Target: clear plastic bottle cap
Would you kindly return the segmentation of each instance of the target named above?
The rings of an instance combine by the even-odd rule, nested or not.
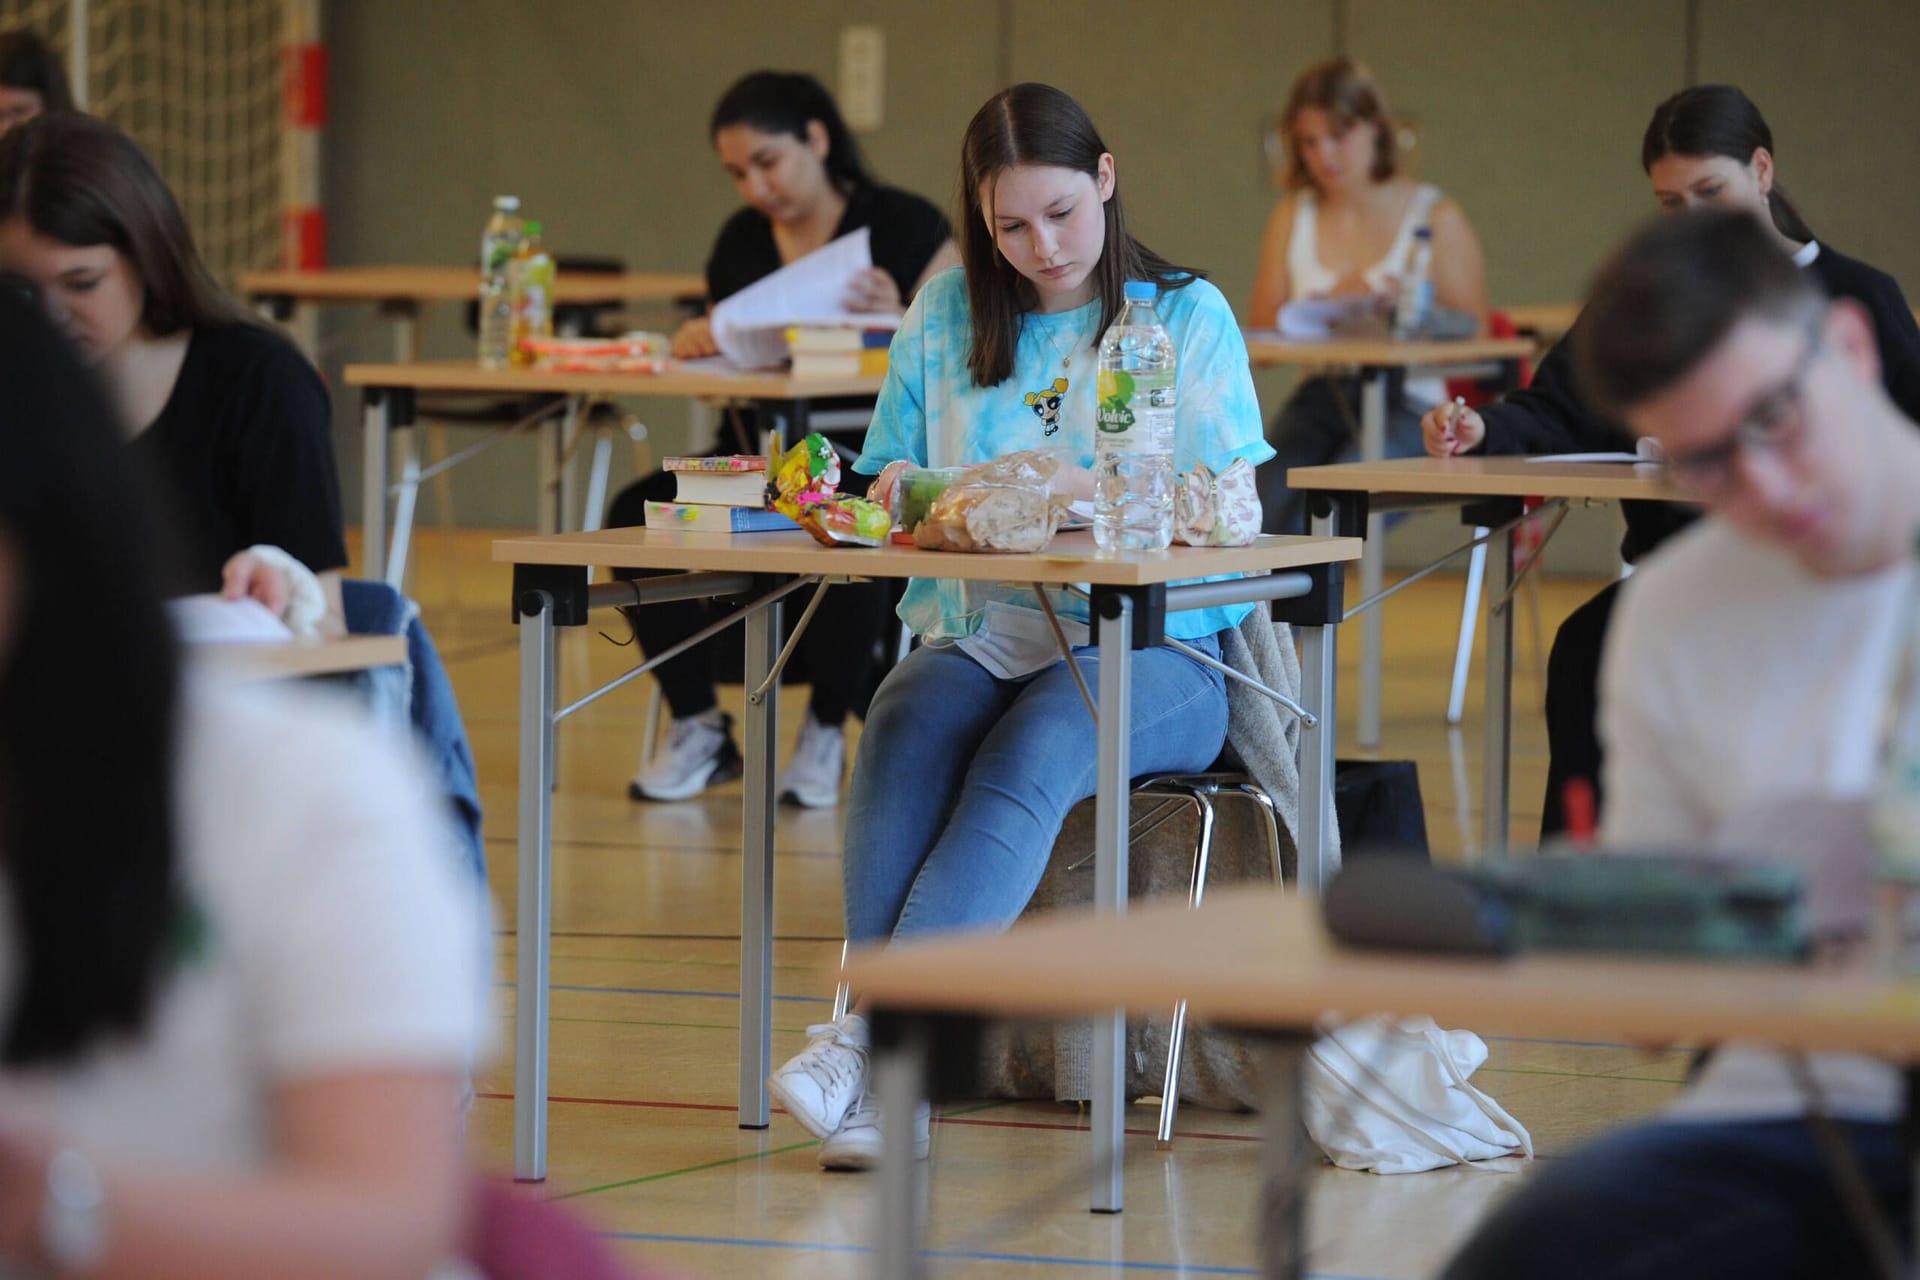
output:
[[[1157,286],[1151,281],[1127,281],[1124,286],[1124,299],[1129,302],[1153,303],[1157,296]]]
[[[510,212],[517,211],[520,206],[520,198],[512,195],[495,196],[494,207],[499,210]]]

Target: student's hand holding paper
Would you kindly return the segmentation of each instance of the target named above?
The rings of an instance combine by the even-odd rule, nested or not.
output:
[[[905,310],[897,285],[892,275],[879,267],[868,267],[855,275],[850,282],[843,302],[848,310],[861,313],[876,313],[899,314]]]
[[[710,317],[698,316],[687,319],[672,336],[669,353],[676,359],[695,359],[711,357],[720,353],[712,333]]]
[[[1424,416],[1421,423],[1425,449],[1431,456],[1446,457],[1467,452],[1481,443],[1486,435],[1485,421],[1474,410],[1457,403],[1438,405]]]

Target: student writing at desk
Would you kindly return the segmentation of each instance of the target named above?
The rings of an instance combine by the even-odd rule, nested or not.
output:
[[[907,312],[858,471],[880,474],[878,497],[906,465],[966,465],[1026,449],[1059,450],[1081,495],[1090,497],[1097,343],[1120,312],[1126,281],[1155,283],[1159,314],[1178,350],[1175,469],[1268,458],[1244,343],[1229,307],[1215,286],[1142,246],[1126,229],[1116,161],[1077,102],[1052,86],[1022,83],[995,96],[972,118],[961,147],[963,269],[934,278]],[[954,929],[1007,927],[1032,897],[1068,809],[1095,790],[1095,736],[1072,674],[1030,588],[915,578],[899,614],[925,642],[889,673],[875,697],[855,762],[843,843],[844,901],[849,940],[870,943]],[[867,1024],[858,1012],[812,1028],[810,1047],[774,1073],[769,1088],[797,1120],[824,1141],[819,1158],[826,1168],[868,1168],[879,1157],[878,1111],[866,1090]],[[1138,773],[1194,771],[1213,764],[1226,735],[1224,678],[1181,652],[1161,645],[1139,652],[1133,668],[1131,749]],[[1241,622],[1253,605],[1169,613],[1165,632],[1218,658],[1218,633]],[[1090,687],[1098,687],[1084,601],[1059,590],[1048,593]],[[1064,383],[1058,420],[1035,414],[1028,391]],[[925,1154],[929,1122],[923,1110],[916,1145]]]
[[[931,202],[873,179],[831,95],[809,75],[760,70],[730,87],[714,110],[708,132],[718,158],[746,204],[723,225],[706,267],[709,303],[720,301],[841,236],[868,227],[875,265],[858,278],[847,306],[858,311],[898,315],[928,277],[956,261],[947,220]],[[775,792],[782,800],[816,808],[837,804],[844,768],[844,720],[870,690],[872,653],[887,629],[885,585],[859,582],[834,587],[803,635],[798,653],[812,684],[809,711]],[[629,784],[635,799],[682,800],[739,775],[742,759],[714,692],[711,646],[701,644],[655,669],[673,718],[666,744]],[[676,602],[627,611],[642,650],[654,654],[685,639],[710,620],[705,602]],[[606,520],[610,527],[644,525],[645,502],[674,499],[674,477],[657,471],[616,494]],[[673,337],[673,354],[684,359],[716,354],[708,319],[705,315],[687,320]],[[730,415],[714,453],[758,453],[761,426]],[[858,433],[842,443],[857,453]]]
[[[102,379],[138,458],[166,488],[180,552],[182,580],[171,584],[178,594],[214,591],[257,598],[299,631],[403,630],[391,620],[390,592],[355,590],[356,601],[371,598],[370,618],[346,607],[340,570],[346,565],[327,393],[316,371],[290,341],[246,312],[221,291],[200,257],[175,197],[138,144],[104,121],[72,112],[38,118],[0,137],[0,268],[30,280],[50,314]],[[485,867],[474,766],[452,690],[424,629],[406,626],[412,675],[409,705],[414,727],[436,759],[464,847],[477,872]]]
[[[1673,848],[1711,848],[1732,827],[1767,832],[1766,815],[1825,800],[1865,800],[1875,783],[1879,715],[1916,569],[1912,546],[1920,526],[1920,432],[1886,392],[1871,315],[1854,299],[1827,300],[1812,273],[1796,270],[1770,230],[1743,212],[1688,212],[1639,234],[1602,272],[1576,334],[1576,361],[1592,404],[1662,444],[1675,485],[1706,506],[1708,517],[1664,544],[1623,587],[1605,662],[1602,729],[1609,791],[1602,843]],[[1894,1065],[1838,1054],[1799,1059],[1735,1044],[1719,1047],[1666,1115],[1558,1160],[1509,1199],[1456,1258],[1447,1275],[1467,1280],[1727,1274],[1751,1278],[1881,1274],[1884,1256],[1863,1241],[1905,1233],[1910,1178],[1899,1130],[1902,1079]],[[1865,1182],[1851,1198],[1835,1158],[1854,1161]]]
[[[1908,416],[1920,420],[1920,331],[1899,286],[1891,277],[1818,241],[1778,180],[1771,131],[1751,100],[1732,85],[1706,85],[1683,90],[1659,104],[1644,134],[1641,159],[1661,208],[1672,213],[1705,206],[1750,211],[1772,231],[1776,245],[1832,295],[1858,301],[1872,322],[1885,389]],[[1542,359],[1530,386],[1480,410],[1444,406],[1429,412],[1422,424],[1427,451],[1437,457],[1460,453],[1508,454],[1632,450],[1633,436],[1586,401],[1572,372],[1576,326]],[[1599,787],[1604,775],[1595,697],[1603,645],[1618,589],[1610,585],[1568,617],[1555,637],[1549,663],[1546,703],[1550,758],[1542,837],[1565,831],[1564,794],[1569,779],[1585,778]],[[1628,529],[1620,553],[1632,564],[1694,518],[1694,507],[1632,501],[1623,505]]]
[[[1435,303],[1484,320],[1486,297],[1483,256],[1476,236],[1459,203],[1401,173],[1395,124],[1382,91],[1366,69],[1344,57],[1312,66],[1295,82],[1279,124],[1287,156],[1286,194],[1268,219],[1250,307],[1250,324],[1271,328],[1285,303],[1305,298],[1392,298],[1417,229],[1430,228]],[[1273,430],[1277,459],[1260,471],[1261,497],[1268,532],[1305,533],[1305,506],[1284,484],[1287,469],[1328,463],[1357,448],[1358,388],[1354,381],[1326,376],[1306,379],[1282,411]],[[1419,414],[1445,394],[1438,378],[1410,384],[1395,381],[1388,406],[1387,455],[1394,458],[1419,453]]]

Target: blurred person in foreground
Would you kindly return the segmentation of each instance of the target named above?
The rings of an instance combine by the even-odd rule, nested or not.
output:
[[[1876,783],[1878,726],[1915,573],[1913,546],[1920,523],[1920,436],[1884,387],[1873,321],[1860,301],[1830,297],[1779,248],[1774,233],[1745,211],[1682,213],[1636,235],[1600,273],[1576,334],[1579,379],[1598,409],[1660,444],[1675,493],[1701,503],[1708,516],[1664,543],[1624,585],[1602,666],[1601,720],[1608,798],[1601,843],[1790,857],[1811,847],[1835,861],[1843,851],[1794,820],[1823,808],[1865,805]],[[1755,1278],[1897,1273],[1911,1206],[1900,1069],[1852,1054],[1792,1054],[1733,1043],[1717,1047],[1660,1118],[1607,1135],[1531,1178],[1473,1235],[1445,1274],[1462,1280],[1721,1275]]]
[[[313,1278],[454,1276],[468,1183],[462,1171],[460,1095],[484,1022],[483,952],[473,892],[426,800],[417,764],[362,719],[311,693],[234,688],[185,660],[163,604],[169,573],[140,473],[105,396],[38,309],[10,289],[0,296],[0,383],[9,389],[0,424],[0,1274]]]

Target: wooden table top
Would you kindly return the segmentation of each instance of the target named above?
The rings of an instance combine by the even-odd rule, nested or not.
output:
[[[1481,497],[1543,497],[1576,499],[1676,501],[1678,496],[1662,482],[1659,466],[1648,464],[1547,462],[1504,456],[1500,457],[1408,458],[1289,469],[1288,487],[1302,491],[1341,491],[1391,494]]]
[[[1499,308],[1521,332],[1535,335],[1548,343],[1555,342],[1569,331],[1580,310],[1580,304],[1573,302],[1524,304]]]
[[[1477,338],[1452,341],[1398,341],[1384,338],[1305,341],[1281,338],[1277,331],[1248,329],[1244,331],[1251,363],[1256,367],[1318,365],[1347,365],[1378,368],[1444,367],[1496,360],[1518,360],[1534,354],[1535,344],[1525,338]]]
[[[784,371],[742,370],[707,361],[676,363],[662,373],[558,372],[534,369],[483,369],[474,359],[377,364],[350,364],[342,374],[347,385],[358,387],[404,387],[424,391],[504,394],[570,394],[677,397],[725,397],[760,400],[801,400],[824,397],[877,396],[883,384],[883,376],[794,377]]]
[[[1581,303],[1570,302],[1525,304],[1500,308],[1519,330],[1533,334],[1550,343],[1564,336],[1571,328],[1581,309]],[[1916,321],[1920,321],[1920,307],[1913,308]]]
[[[1098,553],[1090,530],[1061,532],[1042,553],[1031,555],[935,552],[894,544],[874,548],[822,546],[801,530],[737,534],[697,533],[636,527],[577,533],[502,538],[493,542],[493,560],[521,564],[600,566],[700,571],[846,575],[876,578],[920,578],[1139,586],[1217,575],[1287,570],[1358,559],[1363,540],[1271,534],[1240,548],[1198,548],[1176,545],[1163,552]]]
[[[1725,962],[1539,953],[1504,959],[1454,958],[1344,949],[1329,940],[1315,900],[1263,887],[1237,887],[1212,893],[1198,910],[1165,898],[1110,917],[1075,911],[1019,923],[1005,935],[958,937],[859,950],[850,955],[845,978],[865,998],[894,1009],[1068,1018],[1115,1008],[1164,1009],[1185,998],[1193,1018],[1272,1029],[1308,1029],[1323,1013],[1420,1015],[1481,1032],[1657,1043],[1747,1040],[1784,1048],[1857,1052],[1920,1060],[1920,982],[1889,982],[1857,973]]]
[[[405,663],[408,654],[404,635],[351,635],[334,637],[299,639],[282,643],[193,645],[188,649],[192,657],[216,665],[225,676],[245,680],[287,679],[349,672]]]
[[[305,301],[436,302],[464,302],[478,297],[478,267],[392,265],[247,272],[239,278],[242,292],[252,297],[283,296]],[[556,277],[555,302],[563,303],[671,302],[684,298],[703,298],[707,288],[703,275],[688,273],[599,273],[562,271]]]

